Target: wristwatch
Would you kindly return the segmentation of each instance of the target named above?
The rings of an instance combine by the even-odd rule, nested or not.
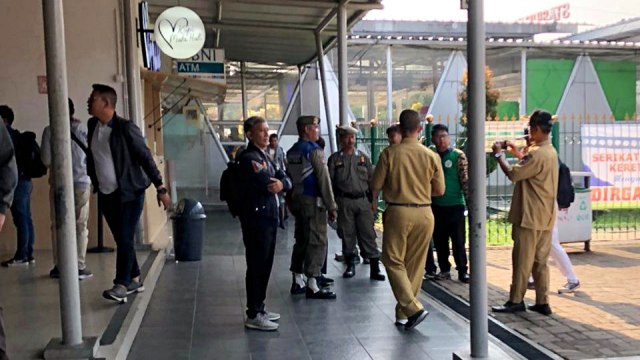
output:
[[[496,159],[498,159],[502,157],[502,153],[501,152],[493,154]]]

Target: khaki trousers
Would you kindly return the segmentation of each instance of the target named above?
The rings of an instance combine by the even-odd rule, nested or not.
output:
[[[299,273],[303,272],[308,277],[319,277],[327,254],[328,239],[327,238],[327,210],[323,207],[317,205],[317,198],[302,195],[295,198],[291,213],[295,216],[295,243],[293,248],[291,266],[290,270],[295,273]]]
[[[396,319],[406,319],[420,310],[424,307],[417,298],[421,288],[427,252],[434,227],[434,220],[432,211],[430,207],[416,208],[397,206],[388,206],[383,215],[383,222],[384,228],[382,248],[382,261],[386,269],[393,292],[397,301],[396,310]]]
[[[89,206],[90,192],[90,186],[85,189],[81,188],[74,188],[74,195],[76,234],[76,239],[78,263],[78,269],[81,270],[86,268],[86,256],[88,240],[88,226],[87,226],[90,208]],[[56,267],[58,260],[56,235],[54,191],[52,187],[50,189],[50,214],[52,238],[53,262]]]
[[[512,225],[512,238],[514,241],[514,246],[512,252],[512,282],[510,292],[510,301],[514,303],[522,303],[527,287],[529,274],[531,273],[534,279],[536,290],[536,304],[548,304],[549,274],[549,270],[547,262],[551,247],[552,234],[550,230],[535,230]]]

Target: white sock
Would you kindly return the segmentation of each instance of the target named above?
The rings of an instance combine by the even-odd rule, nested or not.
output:
[[[306,285],[304,280],[304,276],[305,275],[301,274],[294,273],[294,279],[295,283],[299,285],[300,287],[304,287]]]
[[[315,293],[319,291],[320,289],[317,284],[316,278],[314,277],[310,277],[308,280],[307,287],[312,290],[313,293]]]

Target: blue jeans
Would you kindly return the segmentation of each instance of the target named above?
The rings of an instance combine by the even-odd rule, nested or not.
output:
[[[11,209],[13,220],[17,230],[17,249],[13,259],[24,260],[33,259],[33,247],[35,238],[35,234],[32,219],[30,203],[30,199],[32,191],[32,184],[31,180],[20,179],[14,193],[14,200]]]

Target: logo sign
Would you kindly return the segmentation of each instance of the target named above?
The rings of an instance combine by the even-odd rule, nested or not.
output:
[[[179,6],[166,9],[156,20],[154,33],[156,41],[162,52],[171,57],[171,58],[182,59],[190,58],[199,52],[202,48],[204,44],[206,34],[204,24],[198,15],[193,11],[184,7]]]
[[[175,70],[178,74],[190,77],[225,82],[224,49],[203,48],[203,49],[189,59],[185,60],[175,61]]]

